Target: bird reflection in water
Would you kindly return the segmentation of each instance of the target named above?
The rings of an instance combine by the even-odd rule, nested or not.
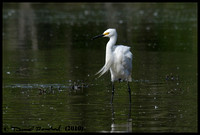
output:
[[[132,132],[132,125],[131,110],[131,104],[129,104],[129,109],[127,121],[123,123],[118,124],[114,121],[116,120],[115,115],[113,104],[111,104],[112,116],[111,132],[112,133],[125,133],[123,132],[127,133],[125,132],[129,133],[127,132]]]

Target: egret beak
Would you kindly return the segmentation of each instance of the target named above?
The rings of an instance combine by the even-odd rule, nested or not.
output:
[[[105,36],[104,34],[100,34],[102,35],[98,35],[92,38],[91,40],[93,40],[97,38]]]

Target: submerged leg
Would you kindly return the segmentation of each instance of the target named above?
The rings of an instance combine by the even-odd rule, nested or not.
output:
[[[112,91],[111,104],[113,103],[114,90],[114,82],[112,82]]]
[[[129,84],[129,82],[127,82],[129,95],[129,104],[131,104],[131,90]]]

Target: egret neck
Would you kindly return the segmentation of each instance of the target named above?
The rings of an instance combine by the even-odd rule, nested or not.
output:
[[[117,39],[117,34],[114,36],[110,37],[110,38],[106,46],[106,64],[110,59],[111,57],[112,59],[113,53],[114,49],[113,51],[114,48],[113,48],[116,43]]]

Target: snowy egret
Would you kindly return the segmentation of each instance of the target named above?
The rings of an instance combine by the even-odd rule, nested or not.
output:
[[[130,47],[122,45],[115,45],[115,44],[117,40],[117,34],[116,29],[110,28],[109,28],[102,34],[94,37],[91,39],[95,39],[101,37],[108,37],[110,38],[106,46],[106,50],[105,65],[95,74],[100,74],[99,77],[106,73],[110,69],[112,86],[112,90],[111,105],[113,101],[114,92],[115,90],[114,85],[114,81],[119,80],[123,80],[127,81],[129,96],[129,103],[131,103],[131,90],[129,84],[132,80],[131,76],[132,68],[132,54],[130,51]]]

